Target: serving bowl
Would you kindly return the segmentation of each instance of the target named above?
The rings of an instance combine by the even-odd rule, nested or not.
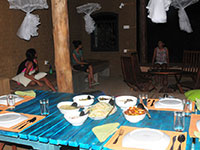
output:
[[[146,115],[146,113],[143,109],[139,108],[138,109],[135,105],[134,107],[130,107],[130,108],[124,111],[123,112],[124,116],[126,119],[127,120],[132,123],[136,123],[144,119]]]
[[[78,95],[74,97],[73,96],[73,101],[77,103],[79,107],[91,106],[89,105],[93,104],[94,100],[94,96],[90,95]],[[88,99],[89,96],[90,99]]]
[[[86,120],[88,118],[88,114],[84,115],[85,116],[80,116],[80,112],[74,112],[73,114],[69,115],[64,115],[65,119],[74,126],[79,126],[83,124]]]
[[[118,106],[122,109],[124,110],[128,108],[128,107],[132,107],[136,105],[137,101],[137,97],[131,96],[119,96],[115,98],[115,101]]]
[[[67,102],[61,102],[57,104],[57,108],[59,109],[61,113],[68,115],[70,115],[79,111],[79,108],[71,109],[62,109],[61,106],[66,105],[72,106],[70,105],[74,102],[70,102],[66,101]]]
[[[103,95],[102,95],[97,98],[99,102],[104,102],[108,103],[112,98],[111,96]]]

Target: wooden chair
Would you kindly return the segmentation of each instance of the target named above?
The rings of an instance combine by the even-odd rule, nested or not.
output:
[[[196,78],[196,74],[198,71],[199,66],[200,68],[200,51],[191,51],[185,50],[183,55],[183,59],[182,66],[183,76],[190,76],[195,82]]]
[[[147,74],[141,72],[140,66],[139,64],[138,57],[136,53],[134,53],[130,56],[121,56],[121,65],[124,81],[127,85],[137,91],[137,90],[142,91],[151,91],[156,88],[155,87],[152,83],[151,79],[147,76]]]
[[[181,93],[183,93],[189,89],[189,90],[196,89],[200,89],[200,68],[199,66],[198,71],[194,77],[193,76],[193,80],[190,81],[186,80],[188,81],[183,81],[179,83],[181,87],[180,89]]]

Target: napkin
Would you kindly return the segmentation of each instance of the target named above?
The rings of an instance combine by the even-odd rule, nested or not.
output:
[[[106,124],[99,126],[97,126],[92,129],[93,132],[96,136],[100,142],[104,142],[108,137],[118,130],[117,127],[121,124],[117,123],[108,123],[110,124]]]
[[[36,97],[36,93],[32,90],[28,91],[16,91],[15,94],[18,95],[23,96],[27,96]]]

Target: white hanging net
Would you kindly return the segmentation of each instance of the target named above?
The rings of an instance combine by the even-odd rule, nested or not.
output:
[[[38,29],[37,25],[41,24],[40,23],[39,20],[39,16],[37,15],[31,14],[31,12],[37,9],[47,9],[48,7],[47,1],[45,0],[8,0],[8,1],[10,5],[9,9],[19,9],[27,13],[19,29],[18,30],[17,35],[22,39],[26,40],[30,40],[31,36],[38,36],[37,28]]]
[[[166,11],[170,10],[169,9],[170,3],[171,5],[171,0],[150,0],[146,8],[148,9],[148,13],[149,13],[148,17],[153,21],[151,22],[158,23],[166,23],[167,21],[167,15]]]
[[[180,29],[189,33],[193,32],[189,19],[186,13],[185,8],[199,1],[200,0],[173,0],[171,5],[176,8],[179,9],[178,13],[179,19],[179,23]]]
[[[89,3],[87,4],[86,4],[76,7],[78,13],[85,13],[86,15],[84,16],[85,24],[85,29],[88,34],[91,34],[95,29],[95,23],[91,16],[90,16],[93,12],[98,10],[102,8],[101,7],[100,4],[96,3]]]

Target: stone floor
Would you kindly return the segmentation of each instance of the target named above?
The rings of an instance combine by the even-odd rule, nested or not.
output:
[[[99,78],[99,82],[100,84],[91,88],[92,89],[87,89],[83,92],[89,92],[98,90],[102,91],[107,95],[117,96],[122,95],[130,95],[137,96],[142,92],[137,92],[130,89],[123,81],[123,80],[122,76],[113,76],[111,77],[101,77]],[[15,83],[12,82],[11,84],[11,88],[13,91],[18,90],[29,89],[48,90],[50,90],[46,87],[40,87],[36,86],[25,88],[23,88],[20,84],[20,86]],[[160,86],[158,86],[157,89],[147,93],[149,98],[155,98],[162,97],[164,93],[159,93],[159,90]],[[171,93],[169,93],[169,95],[182,99],[186,98],[185,97],[182,93],[181,95],[180,93],[177,89],[175,92]],[[174,77],[169,77],[169,84],[171,84],[175,83],[175,81]],[[49,77],[50,81],[56,86],[56,82],[55,78],[51,77]],[[7,146],[3,149],[7,150],[11,150],[11,146]],[[18,150],[25,150],[26,148],[20,146],[19,145]],[[183,80],[189,80],[191,79],[186,78]]]

